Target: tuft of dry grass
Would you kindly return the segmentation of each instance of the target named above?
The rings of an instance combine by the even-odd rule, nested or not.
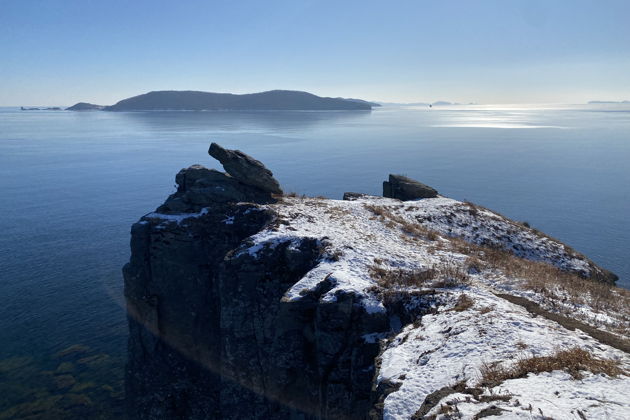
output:
[[[436,277],[436,272],[432,267],[425,270],[413,270],[389,269],[376,265],[372,265],[369,269],[370,276],[377,281],[377,283],[380,287],[388,289],[398,287],[423,287],[427,286],[428,282]]]
[[[460,267],[453,263],[444,263],[435,267],[438,273],[438,279],[433,283],[433,287],[442,288],[450,288],[468,284],[470,283],[470,276]]]
[[[435,241],[441,236],[435,231],[427,228],[418,223],[411,222],[400,216],[396,215],[389,209],[385,206],[378,206],[371,204],[365,204],[364,207],[373,213],[382,222],[389,228],[392,229],[398,226],[404,234],[416,238],[423,238],[429,241]]]
[[[513,379],[526,377],[530,373],[535,373],[550,372],[556,370],[561,370],[567,372],[575,379],[581,379],[583,371],[589,371],[595,374],[605,374],[612,377],[627,373],[619,366],[619,362],[609,359],[601,359],[594,356],[589,352],[579,347],[575,347],[567,350],[559,350],[549,356],[535,356],[518,360],[516,364],[508,367],[504,367],[498,364],[484,364],[481,369],[481,373],[482,377],[480,385],[484,386],[493,387],[509,379]]]
[[[387,289],[414,287],[448,288],[457,287],[469,283],[470,279],[468,275],[457,266],[453,264],[439,264],[423,270],[408,270],[387,268],[377,264],[375,264],[369,267],[369,273],[372,278],[376,280],[379,287]]]
[[[463,293],[458,297],[454,307],[453,306],[452,311],[461,312],[462,312],[469,309],[474,305],[474,302],[467,294]]]
[[[479,207],[475,204],[469,201],[464,201],[464,203],[466,206],[467,207],[463,207],[471,216],[475,217],[477,216],[479,211]]]

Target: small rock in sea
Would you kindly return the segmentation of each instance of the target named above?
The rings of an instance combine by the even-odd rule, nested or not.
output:
[[[97,384],[93,382],[80,382],[82,383],[77,383],[71,388],[70,392],[73,393],[80,393],[90,389],[93,389],[97,387]]]
[[[72,356],[86,353],[90,351],[90,347],[83,345],[79,344],[75,344],[75,345],[70,346],[56,353],[54,357],[56,358],[60,358],[73,355]]]
[[[92,400],[87,396],[80,394],[74,394],[70,393],[65,395],[58,403],[59,408],[67,410],[74,410],[80,407],[87,407],[93,405]]]
[[[68,388],[72,386],[76,383],[76,380],[72,375],[66,374],[62,375],[60,375],[55,377],[55,384],[58,390],[59,389],[63,389]]]
[[[110,356],[106,354],[96,354],[98,355],[94,355],[82,358],[77,361],[77,363],[84,365],[93,366],[101,365],[105,364],[109,362]]]
[[[64,362],[59,365],[55,371],[55,374],[60,374],[69,373],[73,371],[74,371],[74,366],[72,363],[68,362]]]

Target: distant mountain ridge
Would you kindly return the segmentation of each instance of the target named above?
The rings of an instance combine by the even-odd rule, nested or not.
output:
[[[66,110],[75,111],[80,111],[97,110],[101,110],[105,108],[105,106],[99,105],[84,102],[80,102],[70,107],[66,108]]]
[[[616,101],[610,101],[592,100],[594,101],[589,101],[588,104],[630,104],[630,100]]]
[[[122,100],[113,105],[104,107],[86,103],[79,103],[67,109],[70,110],[102,109],[106,111],[143,111],[186,110],[194,111],[205,110],[372,110],[373,103],[355,99],[321,97],[307,92],[283,90],[273,90],[259,93],[245,94],[217,93],[196,91],[154,91]]]
[[[378,107],[382,106],[381,104],[376,102],[363,100],[359,99],[351,98],[345,98],[339,97],[335,99],[340,99],[348,101],[356,102],[358,103],[367,104],[373,107]]]

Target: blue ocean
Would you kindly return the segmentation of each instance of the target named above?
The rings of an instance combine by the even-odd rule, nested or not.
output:
[[[174,177],[179,169],[197,163],[221,169],[206,153],[212,140],[228,148],[238,148],[262,161],[271,170],[287,192],[340,198],[346,190],[380,195],[383,181],[389,173],[403,174],[436,188],[442,195],[483,205],[554,236],[620,276],[619,285],[630,289],[630,105],[530,106],[497,106],[386,106],[369,111],[307,112],[123,112],[21,111],[17,108],[0,108],[0,418],[20,418],[62,405],[76,415],[94,418],[119,418],[123,405],[123,376],[126,347],[126,326],[121,269],[129,256],[129,231],[132,223],[161,204],[174,189]]]

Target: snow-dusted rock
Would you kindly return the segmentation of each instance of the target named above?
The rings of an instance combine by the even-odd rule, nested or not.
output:
[[[611,281],[603,269],[562,243],[486,209],[443,197],[402,202],[396,199],[354,195],[345,200],[285,196],[277,202],[224,200],[211,189],[238,181],[238,191],[252,198],[242,182],[202,167],[192,167],[178,174],[179,189],[158,211],[147,215],[132,227],[132,256],[124,271],[130,330],[127,393],[131,418],[188,418],[333,419],[368,418],[405,419],[432,416],[436,418],[471,418],[491,414],[506,418],[630,418],[630,404],[624,391],[630,387],[630,358],[624,350],[622,331],[630,331],[626,293],[596,280]],[[521,359],[577,348],[585,350],[598,360],[610,360],[622,373],[615,377],[584,372],[579,380],[560,370],[532,374],[485,386],[481,372],[496,364],[508,368]],[[544,309],[561,316],[579,317],[589,329],[570,329],[544,315]],[[510,270],[509,262],[546,274],[545,290],[532,288],[527,269]],[[536,302],[542,309],[538,317],[504,297],[505,293]],[[604,329],[617,340],[595,338],[590,328]],[[571,294],[571,280],[580,286],[578,294]]]

